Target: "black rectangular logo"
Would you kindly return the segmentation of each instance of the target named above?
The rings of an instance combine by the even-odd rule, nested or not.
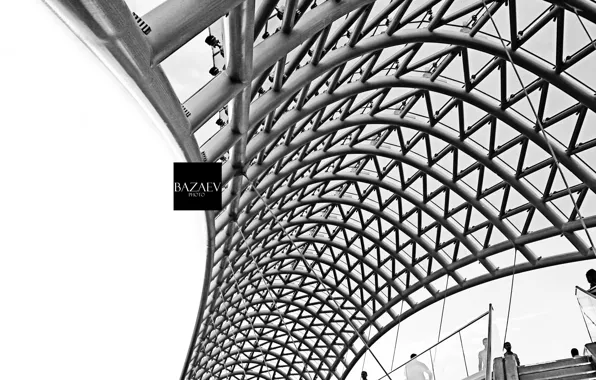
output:
[[[221,210],[222,206],[222,167],[221,163],[174,163],[174,210]]]

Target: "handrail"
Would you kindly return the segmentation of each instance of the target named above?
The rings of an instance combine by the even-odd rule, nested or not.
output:
[[[464,364],[466,372],[466,377],[469,377],[469,373],[467,365],[467,362],[465,356],[465,351],[463,345],[463,340],[461,336],[461,332],[462,331],[458,332],[460,341],[460,345],[462,349],[462,353],[464,361]]]
[[[578,286],[576,286],[576,295],[577,297],[577,292],[578,290],[583,293],[587,295],[596,300],[596,296],[590,293],[590,292],[583,289]]]
[[[592,357],[591,361],[593,362],[596,357],[596,343],[589,343],[585,345],[585,349],[584,354],[586,350],[587,351],[588,351]]]
[[[578,291],[589,298],[593,299],[596,305],[596,296],[585,290],[577,286],[576,287],[576,296],[584,322],[585,325],[589,336],[591,341],[594,341],[594,338],[591,333],[586,318],[587,317],[593,326],[596,328],[596,322],[588,315],[584,312],[584,308],[581,303],[578,296]]]
[[[485,380],[489,380],[491,377],[492,367],[491,369],[492,363],[491,357],[492,353],[492,343],[493,345],[492,337],[493,333],[492,328],[492,313],[493,307],[492,309],[492,304],[489,304],[488,319],[488,343],[486,349]]]
[[[380,380],[395,372],[401,368],[408,364],[418,357],[419,357],[428,352],[448,339],[454,336],[466,328],[483,318],[491,313],[492,306],[490,306],[489,310],[452,333],[439,341],[422,352],[415,357],[411,359],[394,369],[389,372],[376,380]]]

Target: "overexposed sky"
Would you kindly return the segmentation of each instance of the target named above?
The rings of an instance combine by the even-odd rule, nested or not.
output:
[[[2,122],[0,138],[0,363],[0,379],[132,379],[178,379],[194,324],[200,296],[205,256],[204,222],[202,212],[173,212],[171,190],[172,162],[181,160],[136,102],[103,65],[42,2],[11,3],[10,15],[0,27],[6,39],[2,64]],[[584,272],[596,263],[585,262],[516,275],[508,337],[524,364],[567,357],[571,347],[580,347],[589,340],[574,296],[574,285],[585,285]],[[497,324],[503,332],[509,296],[510,277],[468,290],[446,300],[443,336],[485,311],[492,301]],[[396,365],[436,341],[442,303],[438,303],[402,323]],[[395,332],[390,332],[373,349],[386,368],[390,367]],[[365,364],[370,380],[376,380],[382,373],[369,355]],[[212,64],[198,58],[196,75],[198,82],[208,80],[202,75]],[[184,88],[185,78],[172,81],[182,98],[190,94],[193,87]],[[164,63],[166,73],[176,69],[176,55]],[[362,366],[360,362],[348,379],[357,380]],[[537,255],[549,245],[535,247]]]
[[[43,3],[15,4],[14,17],[7,17],[5,36],[11,34],[3,61],[2,122],[0,144],[1,179],[0,204],[0,379],[173,379],[180,375],[198,309],[204,264],[204,223],[202,212],[172,212],[172,162],[180,160],[141,108],[105,67]]]

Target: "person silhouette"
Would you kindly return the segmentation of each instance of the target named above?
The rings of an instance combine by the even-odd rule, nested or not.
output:
[[[487,350],[488,338],[483,338],[482,343],[484,347],[478,354],[478,371],[482,371],[482,370],[486,369],[487,357]]]
[[[596,295],[596,270],[592,269],[591,269],[586,272],[586,278],[588,282],[590,287],[588,291],[590,293],[594,295]]]
[[[520,361],[517,354],[513,353],[511,350],[512,347],[510,342],[505,342],[504,347],[505,351],[504,356],[513,356],[517,364],[517,366],[520,366]]]
[[[432,373],[425,364],[415,359],[417,355],[412,353],[410,357],[412,359],[405,367],[405,376],[407,380],[433,380],[433,376]],[[427,378],[425,377],[425,373],[429,377]]]
[[[367,373],[366,371],[362,371],[361,374],[361,380],[367,380]]]
[[[580,356],[579,357],[579,352],[577,348],[572,348],[571,350],[571,354],[572,358],[579,358]]]

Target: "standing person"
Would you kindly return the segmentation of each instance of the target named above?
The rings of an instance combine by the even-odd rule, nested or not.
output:
[[[591,269],[586,272],[586,278],[588,282],[590,287],[588,291],[590,293],[594,295],[596,295],[596,270],[592,269]]]
[[[421,362],[414,358],[418,355],[413,354],[409,357],[412,359],[405,367],[405,375],[407,380],[433,380],[433,376],[432,373],[425,364]],[[425,379],[425,373],[429,377]]]
[[[489,339],[485,338],[481,341],[484,347],[478,354],[478,371],[481,371],[486,369],[487,357],[487,348],[488,340]]]
[[[505,342],[504,347],[505,351],[504,356],[513,356],[517,364],[517,366],[520,366],[520,361],[517,354],[513,353],[511,350],[512,347],[510,342]]]

